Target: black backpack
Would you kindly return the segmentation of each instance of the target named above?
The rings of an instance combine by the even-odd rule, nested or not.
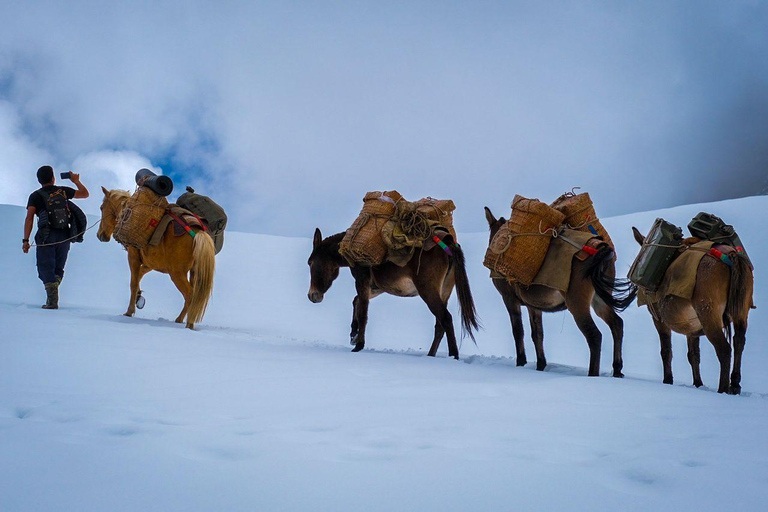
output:
[[[71,214],[69,208],[65,191],[60,188],[49,194],[41,190],[38,191],[43,198],[46,206],[49,226],[53,229],[69,229],[71,220]]]

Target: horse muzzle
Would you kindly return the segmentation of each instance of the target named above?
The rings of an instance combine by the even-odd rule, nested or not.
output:
[[[99,241],[104,242],[109,242],[111,237],[108,235],[100,233],[97,233],[97,237]]]
[[[323,301],[324,295],[324,294],[318,291],[314,290],[310,290],[308,294],[308,299],[313,303],[319,303]]]

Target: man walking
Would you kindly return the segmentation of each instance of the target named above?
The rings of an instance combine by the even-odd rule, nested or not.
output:
[[[58,309],[58,288],[64,276],[64,270],[72,238],[73,216],[70,206],[69,199],[83,199],[90,196],[86,187],[81,184],[79,175],[73,172],[61,174],[63,178],[67,176],[76,185],[77,189],[56,186],[53,168],[47,165],[39,168],[37,172],[37,178],[42,187],[31,194],[28,200],[27,213],[24,224],[23,252],[28,254],[30,247],[29,238],[31,234],[35,216],[38,216],[38,230],[35,236],[37,268],[39,277],[44,284],[47,296],[46,302],[42,307],[46,309]]]

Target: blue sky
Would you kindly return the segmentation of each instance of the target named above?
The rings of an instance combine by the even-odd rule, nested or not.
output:
[[[343,230],[355,218],[366,190],[395,189],[414,200],[426,196],[454,198],[458,206],[456,221],[460,231],[484,230],[483,205],[505,215],[514,194],[549,200],[577,185],[590,192],[602,216],[757,193],[768,180],[768,3],[755,1],[545,2],[145,2],[33,2],[0,5],[4,28],[0,35],[0,168],[6,186],[0,188],[0,202],[22,204],[35,185],[34,170],[44,163],[80,170],[87,185],[128,188],[134,172],[141,166],[160,168],[174,177],[179,194],[188,183],[226,206],[234,228],[267,233],[309,236],[317,224],[327,233]]]

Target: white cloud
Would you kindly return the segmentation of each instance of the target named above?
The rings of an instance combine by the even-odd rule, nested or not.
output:
[[[20,119],[14,107],[8,102],[0,101],[0,203],[20,205],[25,207],[30,193],[38,187],[36,172],[38,168],[50,159],[50,155],[43,149],[39,147],[23,133],[20,127]]]
[[[81,174],[81,180],[91,193],[90,198],[77,202],[85,211],[93,213],[98,212],[103,196],[101,189],[102,185],[108,189],[120,189],[132,191],[136,187],[134,179],[136,172],[143,167],[162,175],[161,169],[153,168],[148,158],[131,151],[112,151],[104,150],[85,154],[75,158],[70,167],[59,169],[57,171],[72,170]],[[56,184],[72,186],[67,181],[58,179]]]
[[[117,150],[115,174],[98,176],[124,183],[132,178],[128,155],[175,165],[174,172],[202,192],[212,196],[228,209],[233,227],[277,233],[309,233],[315,223],[329,231],[347,227],[367,189],[396,188],[409,197],[450,196],[458,203],[457,221],[461,229],[484,230],[482,205],[505,209],[515,192],[548,200],[578,184],[591,193],[603,215],[740,194],[765,173],[768,106],[768,41],[764,38],[768,9],[763,5],[705,3],[693,13],[681,2],[627,4],[519,2],[471,6],[465,2],[355,3],[160,2],[150,5],[102,4],[96,12],[89,3],[28,2],[0,5],[0,18],[11,20],[0,34],[0,92],[15,112],[11,146],[23,149],[21,157],[0,156],[7,167],[38,167],[42,160],[89,165],[82,156]]]

